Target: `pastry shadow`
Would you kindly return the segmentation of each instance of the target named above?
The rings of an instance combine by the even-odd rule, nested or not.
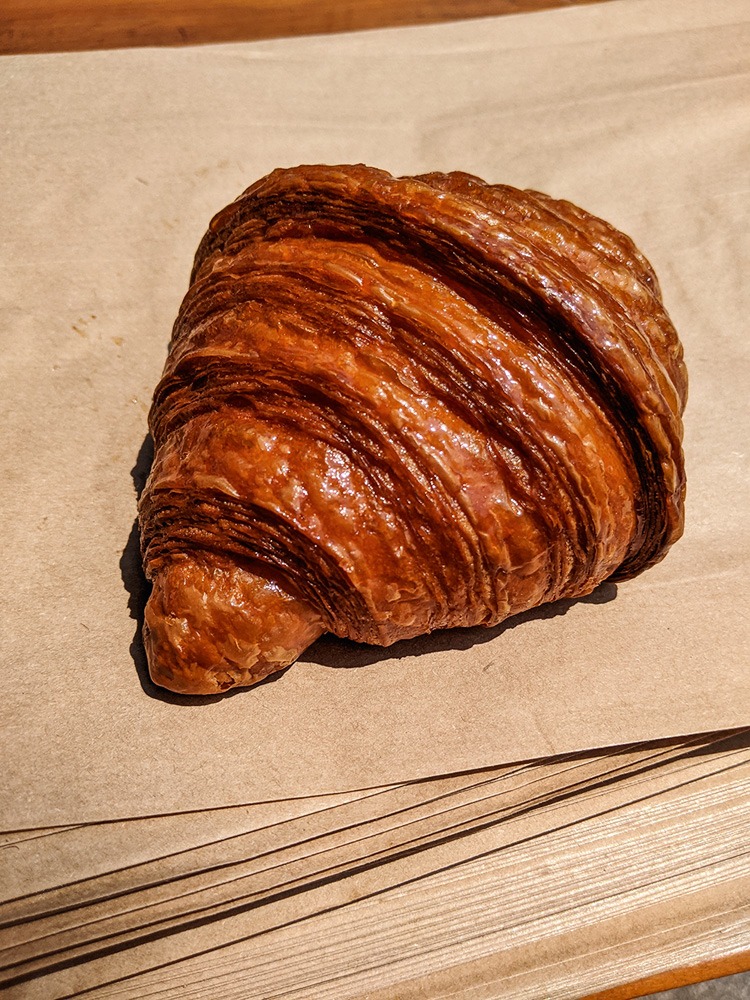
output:
[[[451,650],[464,650],[493,640],[508,631],[522,626],[531,621],[549,619],[565,615],[572,607],[580,603],[595,604],[605,604],[617,599],[617,584],[605,581],[589,595],[574,599],[564,599],[520,613],[493,627],[458,628],[441,630],[409,640],[404,640],[387,647],[361,644],[328,634],[321,637],[303,653],[298,662],[303,663],[307,662],[335,668],[359,668],[389,659],[397,659]]]
[[[128,597],[128,611],[136,626],[129,652],[134,664],[139,682],[144,692],[151,697],[173,703],[189,701],[160,688],[151,681],[142,634],[145,607],[151,588],[143,570],[141,557],[139,524],[137,516],[133,523],[119,562],[121,578]],[[146,483],[153,459],[154,450],[151,435],[147,434],[142,443],[130,474],[139,500]]]
[[[202,705],[220,700],[221,696],[198,697],[175,694],[154,684],[150,677],[142,633],[145,606],[151,589],[143,571],[140,549],[140,536],[138,518],[133,523],[130,534],[119,563],[122,582],[128,594],[128,611],[136,626],[129,650],[141,688],[146,695],[157,700],[178,705]]]
[[[236,688],[220,694],[195,696],[177,694],[157,685],[151,680],[142,634],[145,606],[152,588],[144,573],[140,548],[140,535],[138,518],[136,516],[119,562],[121,578],[128,597],[128,611],[137,626],[129,650],[141,688],[147,696],[166,703],[183,706],[203,706],[213,704],[242,693],[247,688]],[[151,435],[147,434],[142,443],[130,474],[139,500],[146,483],[153,460],[154,448]],[[285,672],[287,668],[265,678],[254,687],[276,682]]]
[[[146,695],[157,700],[177,705],[203,705],[217,701],[226,696],[193,697],[176,694],[154,684],[150,677],[142,633],[145,606],[150,593],[151,587],[143,572],[140,544],[139,522],[136,516],[119,562],[121,578],[128,597],[128,611],[136,626],[129,650],[141,688]],[[137,498],[141,497],[153,460],[153,440],[148,433],[142,443],[131,474]]]

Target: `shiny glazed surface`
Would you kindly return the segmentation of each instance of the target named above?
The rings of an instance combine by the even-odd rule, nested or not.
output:
[[[149,415],[156,456],[140,505],[144,565],[154,587],[145,614],[144,638],[154,681],[177,692],[207,694],[253,683],[293,662],[321,632],[384,645],[440,628],[493,624],[547,601],[585,595],[606,579],[632,577],[660,559],[682,532],[685,482],[681,444],[687,382],[680,343],[663,307],[656,276],[627,236],[571,204],[455,173],[402,178],[361,165],[274,170],[214,217],[196,255],[191,285],[174,326],[170,354]]]

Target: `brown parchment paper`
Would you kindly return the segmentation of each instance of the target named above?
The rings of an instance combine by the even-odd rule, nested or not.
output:
[[[4,58],[0,64],[3,133],[0,244],[2,590],[0,704],[5,745],[0,822],[2,829],[84,822],[334,792],[564,752],[747,724],[750,711],[747,614],[748,550],[748,189],[750,185],[750,13],[741,1],[618,0],[589,7],[431,27],[227,46]],[[146,432],[146,413],[194,251],[211,215],[258,177],[279,164],[366,161],[400,174],[453,168],[572,199],[630,233],[656,266],[668,306],[685,345],[692,386],[686,419],[689,500],[686,536],[660,565],[635,581],[602,588],[592,599],[552,606],[495,630],[445,633],[382,651],[323,639],[277,681],[214,702],[160,696],[139,674],[131,611],[139,601],[133,470]]]
[[[722,902],[724,916],[713,942],[713,956],[733,949],[731,909],[741,909],[750,920],[745,885],[750,875],[744,851],[750,758],[746,739],[716,753],[705,743],[682,768],[667,760],[645,775],[636,765],[630,774],[570,797],[560,785],[549,801],[511,811],[499,821],[475,824],[457,837],[449,826],[417,851],[407,823],[391,842],[386,858],[374,851],[361,866],[342,843],[326,861],[323,880],[313,875],[301,891],[290,891],[288,864],[272,862],[277,881],[260,906],[250,904],[245,878],[231,882],[232,897],[222,919],[209,913],[208,900],[182,882],[172,883],[182,908],[165,928],[159,919],[161,906],[145,905],[150,886],[132,896],[103,891],[93,909],[61,908],[59,893],[49,893],[49,916],[5,925],[6,960],[18,975],[22,956],[45,975],[7,993],[13,997],[67,997],[107,983],[111,995],[150,996],[149,988],[166,993],[185,982],[210,997],[265,996],[355,996],[346,979],[356,968],[371,975],[370,989],[392,981],[396,998],[407,994],[414,971],[392,969],[406,956],[422,953],[421,972],[436,971],[442,964],[435,947],[440,938],[467,960],[466,948],[479,944],[484,955],[495,955],[498,972],[508,978],[516,970],[502,959],[520,941],[535,942],[537,959],[521,966],[537,968],[553,926],[565,925],[572,954],[600,943],[604,900],[608,917],[629,921],[631,941],[662,927],[665,920],[648,909],[660,896],[674,907],[680,895],[690,896],[698,912]],[[120,907],[132,925],[123,949],[123,921],[101,910]],[[80,955],[81,943],[92,936],[108,945]],[[539,990],[525,996],[581,996],[572,981],[569,994]],[[391,937],[390,959],[371,944]],[[429,796],[433,781],[417,782],[417,796]],[[619,973],[610,983],[632,979],[638,970]],[[330,878],[338,863],[344,863],[345,878]],[[445,995],[425,989],[422,998]],[[361,963],[363,949],[375,960]],[[450,810],[457,819],[465,809]],[[372,846],[383,844],[377,833]],[[418,837],[420,822],[410,831]],[[336,932],[328,920],[341,923]],[[60,923],[71,926],[60,935]],[[341,961],[337,975],[330,968]]]

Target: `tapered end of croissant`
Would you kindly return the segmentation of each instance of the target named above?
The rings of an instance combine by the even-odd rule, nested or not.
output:
[[[305,648],[321,634],[323,629],[318,615],[306,604],[287,592],[279,583],[261,578],[229,561],[195,555],[178,559],[163,566],[154,576],[153,589],[145,610],[144,639],[152,680],[157,684],[177,693],[195,695],[218,694],[237,686],[251,685],[294,662]]]

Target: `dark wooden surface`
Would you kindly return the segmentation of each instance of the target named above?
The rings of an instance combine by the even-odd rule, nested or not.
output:
[[[729,956],[720,957],[697,965],[682,967],[589,995],[580,1000],[632,1000],[660,992],[741,973],[750,971],[750,951],[743,951]]]
[[[598,0],[183,0],[7,0],[0,3],[0,55],[147,46],[179,45],[248,40],[424,23],[523,12],[594,2]]]

